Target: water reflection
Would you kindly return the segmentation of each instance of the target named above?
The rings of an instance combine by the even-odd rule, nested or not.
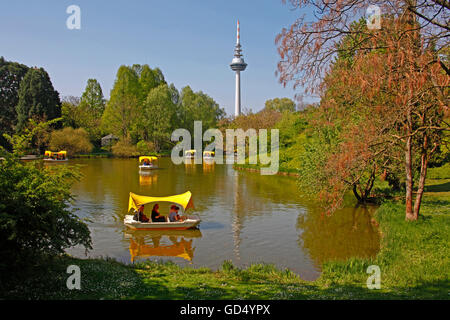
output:
[[[138,259],[156,257],[166,257],[181,258],[190,262],[193,260],[194,256],[195,247],[192,246],[193,238],[202,238],[201,230],[195,229],[194,230],[174,231],[176,230],[162,231],[126,231],[126,235],[130,237],[129,253],[130,251],[131,262],[134,262]]]
[[[328,261],[341,261],[353,257],[365,258],[374,256],[379,250],[380,236],[376,228],[373,224],[372,216],[377,207],[371,206],[356,206],[352,208],[346,208],[338,210],[332,216],[324,215],[322,210],[318,208],[310,208],[307,215],[300,215],[297,224],[297,228],[303,231],[299,237],[299,245],[307,249],[316,266],[319,266]]]
[[[142,186],[156,184],[158,179],[158,175],[153,171],[149,172],[140,171],[139,174],[139,184]]]

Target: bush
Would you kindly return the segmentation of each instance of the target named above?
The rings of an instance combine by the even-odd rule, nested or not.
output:
[[[44,168],[40,168],[34,163],[25,163],[20,161],[18,156],[3,152],[4,160],[0,162],[0,274],[10,277],[21,273],[2,272],[16,270],[16,266],[20,265],[23,272],[23,266],[30,266],[41,257],[48,257],[63,253],[66,248],[82,244],[86,249],[91,249],[91,243],[90,232],[87,225],[69,209],[69,203],[72,198],[70,191],[71,183],[79,177],[79,172],[72,167],[63,166]]]
[[[153,143],[142,140],[137,143],[136,147],[140,155],[147,155],[151,154],[155,152],[155,148]]]
[[[112,148],[112,152],[114,156],[119,157],[132,157],[139,156],[139,152],[136,147],[136,146],[132,145],[130,140],[128,139],[120,139]]]
[[[93,145],[90,142],[88,133],[82,128],[74,129],[70,127],[65,128],[52,132],[50,139],[49,147],[54,151],[59,151],[66,150],[69,156],[81,153],[89,153],[93,149]]]

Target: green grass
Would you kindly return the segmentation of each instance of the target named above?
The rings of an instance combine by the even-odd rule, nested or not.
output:
[[[51,262],[35,267],[30,276],[0,284],[0,299],[187,299],[443,299],[448,300],[450,296],[450,208],[449,183],[447,179],[431,180],[428,181],[419,220],[415,222],[405,222],[404,204],[392,201],[384,202],[377,211],[375,218],[382,233],[381,249],[376,257],[368,259],[354,259],[324,263],[322,274],[318,280],[312,282],[304,281],[289,270],[279,270],[272,265],[256,264],[244,269],[237,268],[226,260],[220,270],[215,271],[205,268],[180,267],[173,263],[163,263],[149,262],[133,265],[126,265],[110,259],[78,259],[65,256],[56,258]],[[66,285],[67,276],[66,268],[72,264],[78,265],[81,270],[81,290],[67,290]],[[379,265],[381,272],[381,290],[369,290],[366,286],[368,275],[366,271],[369,265]]]

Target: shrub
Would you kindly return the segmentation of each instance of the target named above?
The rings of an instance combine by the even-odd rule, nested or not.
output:
[[[8,153],[2,152],[5,159],[0,162],[0,275],[14,276],[21,273],[2,272],[17,270],[16,266],[26,267],[31,266],[41,257],[46,257],[64,253],[65,248],[81,245],[87,249],[91,249],[91,243],[90,232],[87,225],[73,213],[69,206],[72,198],[70,190],[72,182],[79,177],[79,172],[72,167],[64,166],[40,168],[34,163],[25,163],[20,161],[18,155],[14,156]]]
[[[155,148],[153,143],[142,140],[137,143],[136,147],[140,155],[147,155],[151,154],[155,152]]]
[[[88,133],[82,128],[74,129],[70,127],[65,128],[52,132],[49,145],[50,149],[57,151],[66,150],[69,156],[81,153],[89,153],[93,149],[93,145],[90,142]]]
[[[137,156],[139,155],[139,151],[137,150],[136,146],[132,145],[130,140],[128,139],[120,139],[112,148],[112,152],[114,156],[119,157],[132,157]]]

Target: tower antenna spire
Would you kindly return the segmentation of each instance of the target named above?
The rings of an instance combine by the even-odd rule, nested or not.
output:
[[[247,65],[244,61],[240,41],[240,23],[237,19],[237,38],[234,53],[234,57],[230,65],[231,69],[236,72],[236,80],[235,103],[235,116],[239,116],[241,113],[241,105],[240,82],[240,72],[245,70]]]

